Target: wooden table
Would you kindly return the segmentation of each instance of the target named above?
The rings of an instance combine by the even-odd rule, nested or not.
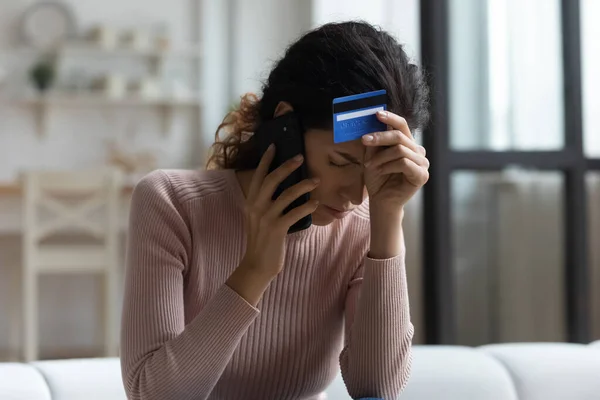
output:
[[[0,183],[0,196],[20,196],[22,191],[22,189],[21,185],[17,182],[4,182]]]

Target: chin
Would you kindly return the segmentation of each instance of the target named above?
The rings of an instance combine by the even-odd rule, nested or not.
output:
[[[318,226],[325,226],[330,224],[336,220],[337,219],[333,217],[319,209],[317,209],[312,215],[312,224]]]

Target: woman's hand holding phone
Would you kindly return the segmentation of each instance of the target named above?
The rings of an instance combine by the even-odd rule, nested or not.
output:
[[[319,183],[318,179],[307,179],[287,189],[276,199],[272,201],[273,194],[280,183],[294,171],[301,166],[304,161],[301,155],[295,157],[287,161],[269,174],[269,167],[273,160],[275,153],[274,145],[271,145],[263,156],[253,176],[249,191],[247,196],[245,210],[247,239],[246,252],[240,265],[228,281],[228,285],[249,302],[256,305],[270,281],[282,271],[285,257],[285,240],[291,226],[301,219],[315,211],[318,206],[318,201],[312,200],[283,214],[284,210],[297,198],[315,189]]]

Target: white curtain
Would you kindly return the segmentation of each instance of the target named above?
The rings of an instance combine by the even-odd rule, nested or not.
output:
[[[494,342],[534,341],[564,341],[563,239],[562,202],[563,181],[560,174],[551,172],[545,173],[508,170],[500,173],[484,173],[460,172],[453,175],[453,244],[457,295],[459,343],[473,345]]]
[[[592,175],[589,175],[587,180],[588,186],[588,218],[590,222],[589,227],[589,249],[590,265],[592,266],[591,273],[590,285],[592,300],[592,307],[591,311],[592,315],[592,331],[594,340],[600,340],[600,247],[597,245],[600,241],[600,207],[597,206],[600,204],[600,173],[596,173]]]

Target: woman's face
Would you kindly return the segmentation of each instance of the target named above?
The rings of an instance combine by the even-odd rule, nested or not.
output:
[[[317,177],[321,180],[320,184],[311,194],[311,198],[318,200],[320,204],[317,209],[312,215],[313,225],[327,225],[338,219],[344,218],[352,210],[363,202],[367,195],[363,177],[365,149],[360,140],[335,144],[333,140],[333,131],[324,129],[308,129],[305,133],[305,161],[310,177]],[[294,110],[288,102],[280,102],[275,110],[274,117]]]
[[[320,204],[312,216],[314,225],[326,225],[344,217],[353,209],[362,203],[367,196],[363,175],[363,165],[365,153],[365,148],[359,140],[336,144],[333,140],[333,132],[329,130],[312,129],[305,132],[305,149],[306,163],[310,176],[320,178],[321,182],[318,188],[311,193],[311,198],[319,200]]]

